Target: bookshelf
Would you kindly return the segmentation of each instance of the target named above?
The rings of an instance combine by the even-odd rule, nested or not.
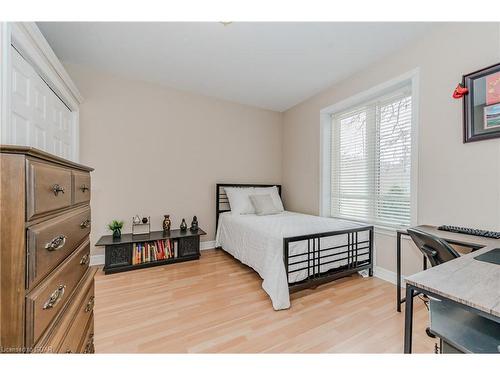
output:
[[[188,229],[184,231],[178,230],[172,230],[168,232],[158,231],[154,231],[147,234],[135,235],[131,233],[122,234],[121,238],[115,239],[110,235],[101,237],[94,246],[105,246],[105,264],[103,269],[106,274],[121,272],[132,270],[199,259],[200,255],[200,236],[207,234],[202,230],[192,231]]]

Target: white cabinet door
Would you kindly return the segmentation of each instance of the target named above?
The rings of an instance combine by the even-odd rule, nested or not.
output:
[[[74,149],[75,123],[73,114],[35,71],[31,65],[11,46],[12,57],[11,96],[11,116],[10,127],[7,131],[7,143],[19,145],[32,146],[70,160],[75,160]]]

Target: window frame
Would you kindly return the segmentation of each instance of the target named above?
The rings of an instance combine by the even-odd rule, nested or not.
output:
[[[410,226],[418,224],[418,145],[419,69],[417,68],[400,76],[371,88],[325,108],[320,111],[320,168],[319,201],[319,212],[320,216],[329,217],[336,217],[331,215],[331,167],[332,159],[331,128],[332,116],[336,113],[344,111],[349,108],[374,100],[406,86],[411,86],[412,104],[411,141],[411,164],[410,193]],[[404,227],[396,226],[386,226],[369,222],[375,226],[377,230],[393,234],[397,229],[401,229]]]

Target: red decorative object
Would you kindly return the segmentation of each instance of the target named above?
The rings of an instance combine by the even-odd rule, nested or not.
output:
[[[468,94],[469,90],[460,83],[459,83],[455,89],[452,96],[453,98],[458,99],[462,98],[464,95]]]

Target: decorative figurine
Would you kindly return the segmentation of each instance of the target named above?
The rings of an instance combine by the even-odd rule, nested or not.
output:
[[[141,219],[138,214],[133,218],[132,231],[132,235],[136,235],[149,234],[151,229],[150,221],[150,217],[144,217]]]
[[[192,231],[197,231],[198,229],[198,223],[197,216],[193,216],[193,218],[190,229]]]
[[[123,227],[124,222],[123,221],[113,220],[112,222],[108,224],[108,229],[112,231],[113,231],[113,238],[116,239],[117,239],[121,237],[121,230]]]
[[[181,223],[180,226],[180,230],[182,231],[186,231],[187,229],[187,225],[185,219],[183,218]]]
[[[170,231],[171,224],[170,215],[164,215],[164,218],[162,226],[163,226],[163,231],[166,232]]]

